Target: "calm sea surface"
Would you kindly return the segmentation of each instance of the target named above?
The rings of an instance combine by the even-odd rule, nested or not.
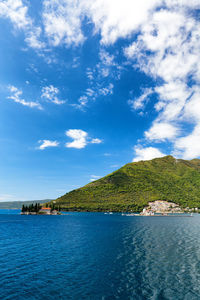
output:
[[[71,213],[60,216],[19,216],[17,211],[0,210],[0,299],[103,299],[182,299],[200,299],[200,216],[196,214],[193,218],[170,217],[126,217],[119,214],[107,215],[99,213]]]

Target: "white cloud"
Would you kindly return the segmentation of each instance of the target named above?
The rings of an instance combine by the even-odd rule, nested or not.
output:
[[[42,88],[42,93],[41,97],[44,98],[50,102],[58,105],[63,104],[66,102],[63,100],[59,100],[57,95],[59,94],[59,89],[55,87],[52,85],[48,86]]]
[[[94,138],[96,139],[92,139],[90,143],[94,144],[98,144],[102,143],[102,140],[98,138]]]
[[[59,142],[55,141],[47,140],[41,140],[38,142],[42,144],[38,147],[38,149],[43,150],[49,147],[55,147],[59,146]]]
[[[72,0],[45,0],[44,3],[43,19],[44,21],[45,31],[51,43],[55,46],[62,44],[69,46],[73,44],[78,45],[82,43],[85,39],[81,27],[82,20],[86,17],[91,20],[95,24],[96,32],[100,31],[102,38],[102,43],[106,44],[113,43],[117,40],[117,38],[126,36],[133,32],[135,29],[147,19],[149,10],[151,10],[159,2],[155,0],[148,1],[142,0],[139,3],[131,0],[118,1],[112,0],[106,1],[108,0],[82,0],[78,1]]]
[[[45,43],[40,41],[41,29],[40,27],[36,27],[31,30],[27,32],[27,38],[26,36],[25,40],[29,46],[30,47],[36,49],[43,49],[45,47]]]
[[[108,95],[112,95],[113,93],[114,86],[111,82],[107,87],[100,88],[98,91],[99,95],[107,96]]]
[[[193,77],[198,74],[198,68],[199,64],[198,61],[199,53],[198,51],[200,42],[198,36],[199,36],[198,23],[193,19],[186,16],[180,11],[170,11],[166,9],[154,13],[151,20],[142,26],[141,33],[136,41],[132,45],[125,49],[125,53],[128,58],[136,60],[138,63],[140,68],[146,73],[157,78],[160,77],[166,82],[185,79],[192,70]],[[148,53],[151,50],[152,55]]]
[[[82,21],[94,22],[94,32],[101,35],[101,46],[99,54],[99,62],[95,68],[86,70],[86,74],[90,82],[85,92],[74,106],[80,108],[85,107],[89,100],[93,100],[102,95],[106,96],[113,94],[113,83],[104,81],[110,78],[115,79],[120,78],[121,68],[117,63],[116,54],[110,54],[105,46],[115,43],[119,38],[130,38],[130,45],[124,51],[129,65],[131,62],[134,68],[138,68],[147,75],[156,80],[157,86],[152,90],[158,95],[154,106],[156,117],[153,121],[149,130],[145,132],[146,140],[159,141],[171,140],[176,150],[176,140],[183,138],[182,142],[187,144],[187,140],[180,129],[189,122],[193,127],[193,132],[200,124],[199,86],[200,80],[200,22],[194,10],[200,8],[199,0],[152,0],[148,1],[144,0],[138,1],[127,0],[121,1],[109,0],[44,0],[43,5],[43,24],[45,33],[49,40],[50,45],[57,46],[64,45],[68,47],[73,45],[77,46],[83,43],[85,39],[82,29]],[[42,32],[40,27],[35,27],[33,21],[28,14],[28,7],[20,0],[0,1],[0,17],[8,18],[13,23],[15,28],[24,30],[28,45],[38,50],[44,49],[45,44],[39,40]],[[143,109],[151,93],[151,88],[148,92],[144,90],[142,95],[136,99],[129,100],[129,104],[135,109]],[[17,93],[11,98],[16,102],[30,106],[26,101],[20,98],[21,94]],[[55,89],[53,97],[47,96],[46,99],[57,104],[61,104]]]
[[[16,103],[20,103],[21,105],[30,107],[31,108],[36,108],[41,110],[43,109],[40,103],[31,101],[29,102],[25,100],[22,98],[21,97],[22,93],[23,92],[16,87],[11,85],[9,86],[8,87],[8,88],[10,91],[12,95],[7,97],[7,98],[12,100]]]
[[[113,44],[118,38],[130,36],[134,31],[138,29],[141,24],[148,20],[149,13],[157,6],[158,6],[164,1],[158,0],[153,0],[149,1],[143,0],[139,2],[130,0],[119,1],[113,0],[66,0],[45,0],[43,3],[44,7],[43,14],[43,20],[46,34],[51,44],[55,46],[63,44],[67,46],[74,45],[80,45],[85,39],[82,29],[82,21],[86,18],[94,23],[95,27],[95,33],[100,32],[102,44]]]
[[[198,125],[194,128],[193,132],[186,136],[179,138],[175,141],[175,144],[173,154],[177,157],[181,157],[185,159],[190,159],[195,158],[200,156],[200,125]]]
[[[89,80],[93,80],[94,79],[94,75],[92,70],[90,69],[92,68],[87,68],[86,74]]]
[[[152,141],[154,140],[157,141],[163,141],[167,139],[170,140],[174,139],[178,134],[178,132],[179,130],[174,126],[168,123],[160,122],[154,122],[152,127],[147,131],[145,133],[146,138]]]
[[[162,112],[159,117],[168,121],[176,119],[182,115],[183,109],[186,103],[187,99],[191,96],[191,92],[192,92],[185,82],[180,80],[175,80],[177,81],[171,81],[164,84],[155,88],[155,93],[156,91],[159,97],[159,101],[155,104],[155,107],[156,111],[160,111]]]
[[[91,88],[87,88],[86,91],[86,95],[90,97],[96,98],[97,95],[96,94],[95,90],[94,90]]]
[[[199,102],[200,96],[200,91],[199,87],[200,79],[200,29],[199,31],[200,24],[199,20],[195,18],[193,13],[188,13],[190,9],[200,7],[200,4],[195,1],[191,2],[182,1],[170,0],[166,0],[163,9],[153,11],[148,21],[143,23],[136,40],[128,47],[124,51],[129,62],[132,61],[134,69],[136,66],[143,72],[162,83],[154,88],[154,92],[158,94],[158,99],[154,106],[157,116],[154,120],[149,130],[145,132],[146,139],[152,141],[161,142],[167,140],[172,141],[173,153],[178,153],[184,157],[191,157],[192,152],[194,156],[198,154],[198,150],[195,145],[193,150],[188,155],[188,141],[197,137],[196,130],[200,124],[200,106]],[[183,136],[182,128],[189,123],[193,125],[193,133],[187,136]],[[145,103],[141,101],[135,104],[141,106]],[[133,101],[129,104],[134,105]]]
[[[66,147],[69,148],[75,148],[80,149],[84,148],[87,144],[87,139],[88,133],[82,130],[78,129],[71,129],[67,131],[66,130],[66,135],[71,138],[73,139],[73,141],[68,143],[66,143]]]
[[[167,5],[172,7],[177,6],[183,8],[183,7],[190,8],[200,8],[200,4],[198,0],[189,0],[191,1],[184,0],[178,1],[180,0],[165,0],[165,2]]]
[[[134,156],[133,162],[135,162],[143,160],[150,160],[156,158],[162,157],[166,155],[159,150],[159,149],[152,147],[148,147],[144,148],[139,146],[135,146],[134,148],[135,154],[135,158]]]
[[[148,15],[151,10],[157,5],[161,4],[161,1],[155,0],[148,1],[144,0],[138,1],[127,0],[121,1],[111,0],[107,1],[107,0],[90,1],[86,0],[88,1],[83,1],[87,8],[87,13],[91,18],[95,25],[96,31],[100,31],[102,38],[102,44],[110,44],[115,42],[118,38],[123,37],[127,37],[132,33],[143,23],[148,19]]]
[[[96,138],[92,139],[89,137],[87,132],[80,129],[71,129],[67,131],[66,130],[66,135],[74,140],[71,142],[66,143],[66,147],[69,148],[75,148],[80,149],[85,148],[87,144],[91,143],[92,144],[98,144],[102,142],[100,139]]]
[[[183,119],[187,120],[188,122],[196,124],[200,124],[200,88],[198,87],[196,87],[192,89],[193,93],[190,98],[189,98],[185,104],[183,112]]]
[[[113,66],[117,63],[114,62],[114,57],[115,59],[114,55],[111,54],[103,48],[101,48],[100,51],[99,56],[102,64],[104,64],[106,66]]]
[[[97,71],[98,75],[96,76],[100,77],[105,78],[109,76],[114,77],[120,76],[119,75],[120,71],[119,73],[118,65],[115,61],[115,56],[112,54],[111,54],[103,48],[101,48],[99,53],[99,57],[100,61],[97,65]]]
[[[83,95],[78,98],[78,104],[73,104],[73,106],[79,109],[84,110],[89,101],[95,101],[98,97],[111,95],[113,94],[114,84],[110,81],[115,80],[119,80],[121,73],[123,69],[120,65],[115,62],[115,56],[107,51],[101,47],[99,53],[99,60],[95,67],[86,69],[86,75],[88,79],[88,87],[85,91]]]
[[[27,10],[28,10],[27,6],[24,6],[21,0],[7,0],[5,1],[1,1],[0,4],[0,17],[9,18],[11,21],[17,28],[22,29],[26,28],[27,26],[32,25],[32,21],[31,20],[27,15]]]
[[[89,101],[90,100],[91,100],[95,101],[98,97],[103,96],[108,96],[113,94],[114,85],[111,83],[104,87],[99,86],[98,82],[97,84],[95,84],[93,88],[87,88],[85,92],[85,95],[80,96],[78,100],[78,104],[73,104],[73,106],[79,109],[84,110]]]
[[[103,44],[107,44],[114,43],[118,38],[128,36],[142,24],[148,17],[150,11],[162,1],[153,0],[149,1],[143,0],[139,2],[128,0],[123,1],[107,0],[52,0],[45,0],[43,3],[42,19],[45,32],[50,44],[54,46],[64,45],[68,47],[72,45],[78,46],[84,42],[85,38],[82,29],[82,21],[86,18],[94,23],[95,27],[95,32],[100,32]],[[33,21],[28,15],[28,7],[20,0],[8,0],[0,2],[0,16],[9,18],[16,27],[28,31],[29,38],[26,39],[30,46],[39,49],[43,48],[44,44],[38,40],[40,36],[34,26]]]
[[[28,7],[20,0],[7,0],[5,1],[1,0],[0,3],[0,17],[9,19],[12,23],[14,25],[15,29],[22,30],[24,31],[26,37],[25,40],[27,42],[28,46],[37,49],[41,49],[45,47],[45,43],[40,41],[41,29],[40,27],[35,27],[32,19],[28,14]]]
[[[113,50],[112,54],[105,49],[105,47],[101,47],[99,53],[99,61],[96,66],[96,67],[93,71],[93,73],[96,73],[96,78],[100,81],[105,81],[106,79],[110,79],[119,80],[121,76],[121,74],[124,69],[121,64],[118,63],[116,57],[117,59],[118,52],[115,53]]]
[[[121,1],[109,0],[44,0],[43,5],[42,18],[44,30],[50,44],[54,46],[64,45],[68,47],[72,45],[78,46],[84,42],[85,38],[82,29],[82,21],[86,18],[94,23],[96,33],[100,31],[102,44],[110,44],[115,42],[118,38],[128,36],[136,30],[142,23],[148,19],[149,12],[162,1],[153,0],[149,1],[143,0],[139,2],[128,0]],[[9,18],[14,25],[18,28],[25,30],[29,35],[26,40],[30,46],[40,50],[45,44],[39,41],[40,35],[34,26],[34,22],[28,15],[28,7],[20,0],[9,0],[0,2],[0,16]]]
[[[85,108],[88,103],[89,99],[89,96],[85,95],[81,96],[80,96],[78,100],[78,103],[74,104],[71,105],[77,109],[81,109],[80,110],[84,111]]]
[[[50,42],[53,46],[57,46],[61,44],[68,46],[75,44],[76,46],[80,44],[84,41],[84,36],[81,29],[81,10],[79,4],[78,6],[78,1],[74,0],[46,0],[43,2],[44,6],[43,17],[45,29],[46,34]]]
[[[81,106],[85,106],[86,105],[88,101],[88,97],[86,96],[81,96],[78,101],[79,101],[79,102]]]

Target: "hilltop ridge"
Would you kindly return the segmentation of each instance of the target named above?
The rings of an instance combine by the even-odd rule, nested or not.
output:
[[[106,211],[110,210],[115,211],[141,211],[147,205],[149,201],[164,200],[176,203],[183,207],[200,207],[200,159],[189,160],[177,159],[170,155],[160,158],[156,158],[151,160],[128,163],[119,169],[110,174],[102,178],[92,182],[78,189],[72,191],[55,200],[54,203],[64,210],[91,211]]]

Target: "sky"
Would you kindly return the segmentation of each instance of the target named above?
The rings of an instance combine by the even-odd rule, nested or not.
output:
[[[41,1],[15,0],[0,0],[0,201],[53,199],[110,173],[127,163],[134,161],[147,160],[168,155],[183,159],[200,158],[200,0],[192,0],[45,0]]]

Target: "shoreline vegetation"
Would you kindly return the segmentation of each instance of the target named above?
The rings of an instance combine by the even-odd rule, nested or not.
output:
[[[153,202],[149,202],[147,206],[139,213],[127,212],[120,212],[123,214],[121,215],[130,216],[180,216],[184,217],[193,215],[193,213],[199,213],[199,210],[197,208],[189,209],[190,208],[183,209],[178,205],[172,202],[164,201],[160,201],[158,200]],[[51,207],[46,204],[46,206],[41,206],[38,202],[34,205],[32,204],[28,206],[23,205],[21,211],[21,215],[61,215],[61,210],[53,205]],[[115,212],[107,211],[106,210],[105,214],[112,214]],[[89,212],[87,211],[80,211],[83,212]],[[70,211],[73,212],[78,212],[76,211]]]
[[[131,216],[185,216],[190,214],[188,213],[191,213],[191,217],[193,212],[197,213],[199,212],[198,208],[188,209],[190,208],[183,209],[178,205],[172,202],[164,201],[160,201],[158,200],[153,202],[149,202],[147,206],[139,213],[127,212],[122,212],[121,211],[122,215]],[[60,207],[55,206],[55,203],[54,203],[50,205],[46,204],[42,206],[39,202],[34,205],[34,204],[28,205],[30,206],[23,205],[21,211],[21,215],[61,215],[60,208]],[[110,211],[106,211],[105,214],[112,214],[114,213]]]
[[[28,205],[29,206],[23,205],[21,211],[21,215],[59,215],[61,214],[60,211],[59,207],[57,207],[53,204],[49,205],[47,204],[43,206],[39,203],[34,204],[36,205],[32,204]]]

